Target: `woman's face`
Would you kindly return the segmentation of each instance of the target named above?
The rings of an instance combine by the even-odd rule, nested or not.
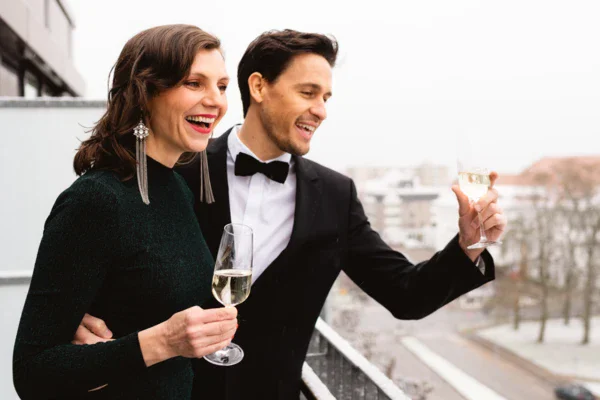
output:
[[[184,79],[182,84],[163,92],[151,100],[149,106],[151,117],[149,122],[150,134],[148,141],[148,150],[151,156],[155,156],[165,161],[174,159],[173,165],[183,152],[201,152],[208,146],[208,141],[215,127],[227,111],[226,89],[229,82],[223,57],[219,50],[200,50],[196,55],[188,76]]]

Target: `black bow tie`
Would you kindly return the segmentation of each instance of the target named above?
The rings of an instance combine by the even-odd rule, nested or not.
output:
[[[289,164],[281,161],[273,161],[268,163],[264,163],[245,153],[239,153],[236,158],[235,163],[235,176],[251,176],[258,172],[263,174],[273,180],[282,184],[285,183],[289,170]]]

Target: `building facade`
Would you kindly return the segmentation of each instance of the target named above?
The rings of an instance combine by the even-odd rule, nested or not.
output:
[[[407,168],[381,167],[359,167],[347,169],[348,174],[355,180],[359,195],[371,224],[389,244],[395,247],[402,246],[408,248],[436,248],[437,217],[434,206],[439,198],[448,188],[451,182],[448,169],[443,166],[424,164],[416,167]]]
[[[85,89],[84,80],[74,66],[72,34],[75,26],[73,17],[65,0],[0,0],[0,96],[31,98],[45,96],[83,96]]]

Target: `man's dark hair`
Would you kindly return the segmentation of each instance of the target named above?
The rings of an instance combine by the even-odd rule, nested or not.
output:
[[[239,64],[237,77],[243,105],[243,113],[245,118],[250,105],[250,94],[248,79],[253,73],[258,72],[269,82],[273,83],[285,70],[295,56],[302,54],[316,54],[325,58],[332,68],[335,64],[338,51],[338,43],[334,38],[321,34],[300,32],[287,29],[282,31],[275,30],[266,32],[257,37],[248,47]]]

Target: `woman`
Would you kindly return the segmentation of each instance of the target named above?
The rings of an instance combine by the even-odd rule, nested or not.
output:
[[[74,168],[80,177],[58,197],[46,224],[15,344],[13,366],[15,386],[20,398],[106,398],[183,399],[191,397],[192,371],[188,357],[201,357],[226,346],[236,330],[236,309],[201,310],[198,306],[210,293],[210,282],[214,265],[193,212],[193,197],[182,178],[172,171],[174,166],[186,152],[201,152],[206,148],[211,132],[227,110],[225,91],[228,81],[218,39],[193,26],[171,25],[153,28],[140,33],[127,42],[116,64],[106,112],[75,155]],[[116,339],[109,342],[82,346],[69,343],[86,311],[108,322]]]

